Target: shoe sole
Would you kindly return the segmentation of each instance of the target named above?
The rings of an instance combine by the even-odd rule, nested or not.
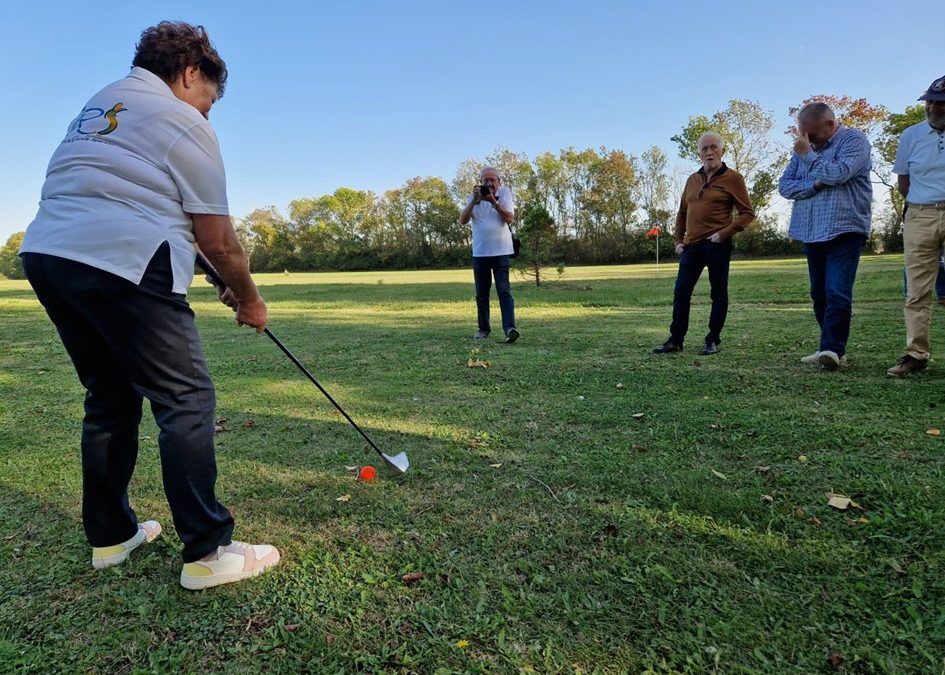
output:
[[[838,370],[840,366],[839,361],[836,361],[825,355],[821,355],[818,359],[818,361],[823,368],[828,371],[834,371]]]
[[[198,577],[187,576],[182,574],[180,578],[180,585],[187,590],[200,590],[226,584],[233,583],[259,576],[278,564],[281,559],[281,554],[277,553],[276,558],[264,567],[248,572],[244,572],[228,574],[220,574]]]

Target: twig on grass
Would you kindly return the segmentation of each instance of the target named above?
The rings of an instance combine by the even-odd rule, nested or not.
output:
[[[526,474],[527,477],[543,486],[557,503],[559,501],[557,497],[552,490],[546,483],[535,477],[529,474]]]

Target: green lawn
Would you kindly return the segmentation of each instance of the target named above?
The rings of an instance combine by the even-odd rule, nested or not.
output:
[[[904,349],[900,255],[862,259],[847,369],[827,374],[797,361],[817,348],[817,329],[808,303],[806,265],[802,260],[745,261],[732,265],[730,314],[719,356],[698,356],[709,308],[707,280],[697,290],[687,351],[659,357],[649,351],[667,337],[675,264],[568,269],[563,281],[541,288],[514,283],[522,340],[510,347],[491,339],[477,349],[471,270],[259,276],[274,330],[387,453],[408,452],[413,466],[403,480],[358,483],[346,467],[378,462],[362,440],[266,338],[239,328],[201,280],[191,295],[219,396],[218,495],[236,514],[238,539],[272,542],[284,551],[280,568],[257,580],[197,593],[179,588],[179,548],[161,488],[155,426],[147,420],[131,498],[140,516],[161,519],[166,534],[118,567],[95,572],[80,524],[79,436],[82,392],[59,340],[25,282],[0,283],[0,672],[508,672],[941,673],[945,668],[945,437],[926,433],[945,426],[945,365],[902,381],[883,375]],[[835,510],[826,504],[828,491],[852,497],[863,509]],[[945,349],[945,309],[936,307],[932,344]],[[492,363],[488,369],[466,367],[471,354]],[[414,584],[400,579],[409,572],[423,573]]]

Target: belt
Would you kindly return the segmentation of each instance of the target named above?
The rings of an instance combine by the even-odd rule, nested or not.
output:
[[[945,210],[945,202],[936,202],[938,203],[924,204],[919,204],[909,203],[908,206],[911,209],[916,209],[921,210],[926,209],[933,210]]]

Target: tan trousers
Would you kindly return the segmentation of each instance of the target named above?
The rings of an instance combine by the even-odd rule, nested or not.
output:
[[[907,283],[907,296],[904,307],[904,315],[907,333],[906,344],[907,354],[924,361],[930,358],[930,343],[929,339],[932,310],[932,292],[938,271],[939,251],[945,241],[945,204],[927,205],[909,204],[903,228],[903,234]]]

